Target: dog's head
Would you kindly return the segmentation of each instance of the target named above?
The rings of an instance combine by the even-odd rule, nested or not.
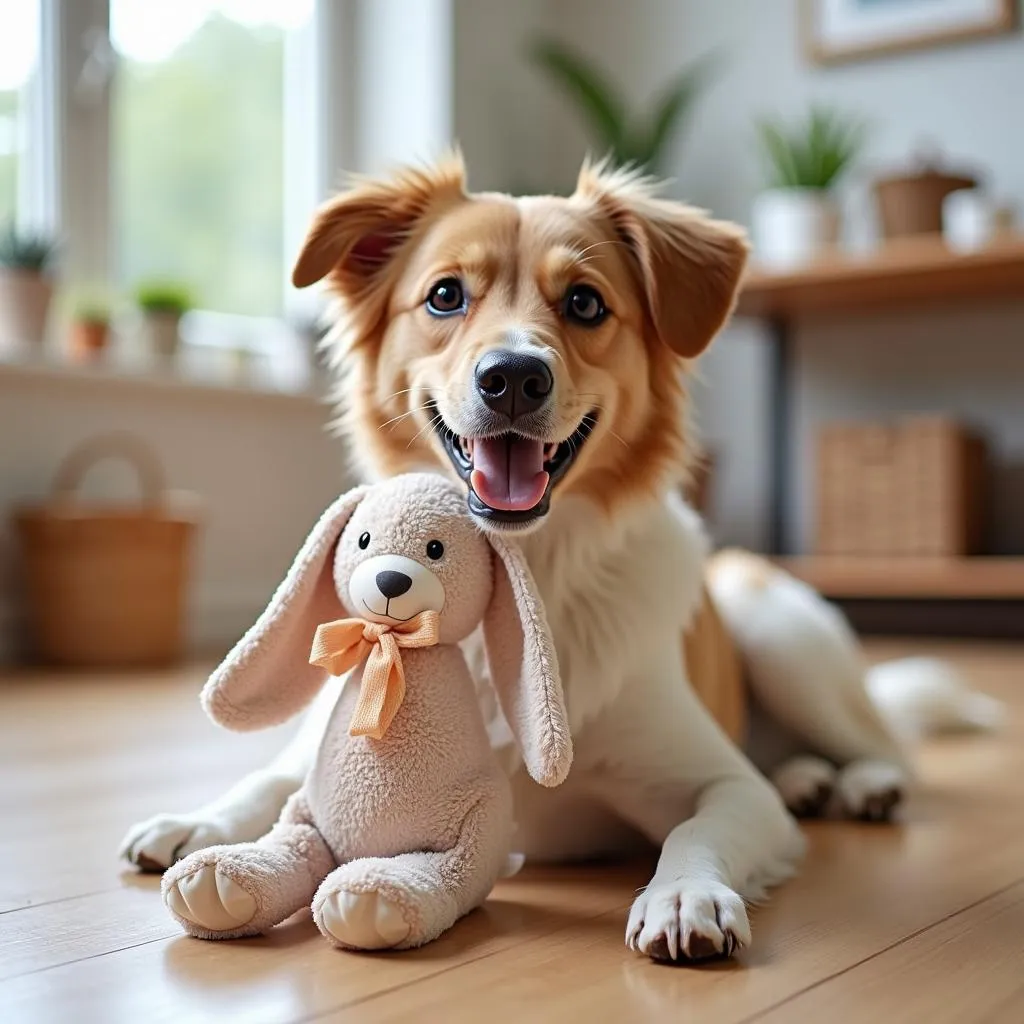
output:
[[[325,205],[317,215],[293,273],[299,288],[325,278],[343,306],[335,359],[343,371],[342,412],[353,453],[369,475],[388,475],[435,462],[456,474],[467,486],[470,509],[479,523],[489,529],[525,529],[540,523],[554,501],[567,493],[583,493],[607,508],[680,482],[688,469],[690,448],[686,425],[685,372],[687,363],[705,349],[730,314],[748,250],[741,231],[683,205],[653,197],[650,184],[635,174],[585,166],[571,198],[466,194],[461,160],[455,157],[429,170],[408,170],[389,180],[362,182]]]

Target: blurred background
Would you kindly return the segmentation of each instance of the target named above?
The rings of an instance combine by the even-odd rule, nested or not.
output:
[[[1024,204],[1024,49],[1018,0],[318,0],[0,0],[0,658],[112,663],[223,650],[254,620],[318,512],[348,482],[341,445],[328,435],[323,373],[314,354],[321,297],[292,291],[287,276],[313,209],[352,171],[375,172],[461,144],[473,189],[568,193],[587,151],[638,164],[670,180],[667,192],[750,227],[756,260],[735,321],[703,360],[695,393],[709,460],[700,496],[716,541],[771,552],[845,604],[864,628],[953,632],[1018,630],[1024,589],[1024,246],[1015,227]]]

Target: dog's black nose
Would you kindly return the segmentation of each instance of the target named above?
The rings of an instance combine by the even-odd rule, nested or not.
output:
[[[553,377],[546,363],[539,358],[516,352],[498,349],[487,353],[476,366],[475,375],[478,392],[487,406],[494,411],[506,415],[512,423],[520,417],[536,411],[542,407],[553,390]]]
[[[377,573],[375,578],[377,586],[382,595],[389,599],[396,598],[406,593],[412,587],[412,580],[408,575],[396,571],[386,570]]]

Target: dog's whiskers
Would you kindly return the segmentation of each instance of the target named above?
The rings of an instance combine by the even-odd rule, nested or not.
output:
[[[423,426],[409,442],[406,446],[406,449],[410,448],[423,434],[427,430],[439,423],[442,419],[441,415],[437,414]]]

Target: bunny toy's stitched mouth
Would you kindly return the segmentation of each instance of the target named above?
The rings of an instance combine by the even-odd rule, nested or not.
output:
[[[511,431],[487,436],[465,437],[448,426],[432,402],[427,411],[433,418],[435,429],[456,472],[467,486],[469,511],[477,518],[497,527],[508,529],[523,529],[548,514],[552,490],[566,475],[593,431],[599,417],[596,411],[587,413],[572,434],[560,441],[546,441]]]

